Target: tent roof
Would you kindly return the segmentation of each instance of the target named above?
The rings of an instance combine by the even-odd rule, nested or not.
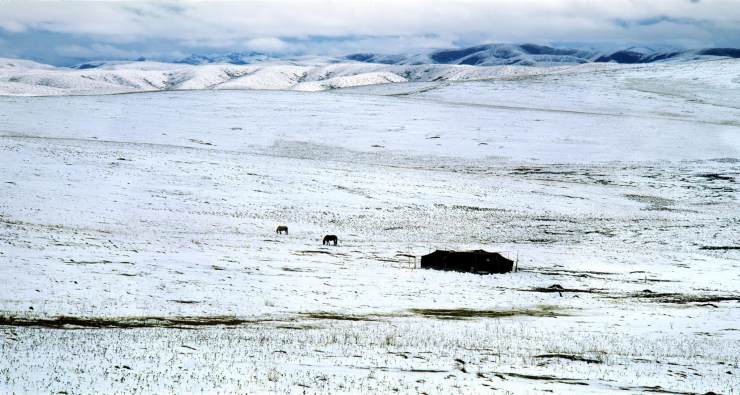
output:
[[[502,257],[505,259],[509,259],[502,255],[498,252],[490,252],[480,249],[476,250],[468,250],[458,251],[442,250],[438,250],[423,256],[429,256],[435,254],[465,254],[486,255],[497,255]]]

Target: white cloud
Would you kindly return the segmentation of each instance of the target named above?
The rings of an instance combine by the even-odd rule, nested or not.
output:
[[[78,58],[91,58],[95,57],[110,58],[130,58],[140,56],[140,52],[135,51],[125,50],[109,44],[95,43],[89,46],[83,46],[74,44],[58,46],[57,52],[62,55]]]
[[[261,37],[247,40],[244,47],[254,51],[272,53],[285,51],[289,47],[287,43],[280,39],[275,37]]]
[[[122,40],[149,37],[190,40],[229,39],[257,39],[264,37],[371,35],[417,35],[433,33],[445,35],[488,35],[517,38],[543,36],[561,39],[573,32],[579,35],[589,33],[602,35],[617,31],[609,27],[613,19],[636,19],[660,16],[706,20],[722,23],[740,23],[740,8],[735,0],[716,0],[697,3],[686,0],[613,0],[596,2],[585,0],[523,0],[463,1],[459,2],[411,0],[345,1],[291,1],[280,0],[269,2],[180,2],[176,3],[106,2],[0,2],[0,26],[9,31],[19,31],[30,28],[59,32],[117,37]]]
[[[26,24],[15,20],[9,19],[0,19],[0,28],[13,33],[20,32],[26,30]]]
[[[91,2],[0,2],[0,36],[41,32],[62,35],[68,46],[81,45],[87,50],[100,49],[100,53],[135,52],[132,48],[153,48],[158,41],[160,51],[223,50],[251,50],[273,52],[335,53],[339,51],[378,51],[387,53],[486,42],[626,42],[633,43],[662,42],[667,44],[699,46],[740,46],[740,7],[737,0],[603,0],[469,0],[457,1],[425,0],[306,0],[302,1],[277,0],[271,1],[130,2],[107,1]],[[63,50],[74,54],[74,46]]]

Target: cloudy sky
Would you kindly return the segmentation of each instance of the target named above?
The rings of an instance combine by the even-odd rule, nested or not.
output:
[[[694,48],[715,46],[724,47],[740,47],[740,0],[484,0],[453,1],[389,0],[367,1],[352,0],[268,1],[126,2],[112,1],[82,2],[70,1],[44,2],[0,0],[0,57],[24,58],[62,65],[97,59],[133,59],[142,56],[150,59],[173,60],[185,57],[193,53],[206,54],[236,51],[256,51],[279,55],[338,55],[359,52],[401,53],[426,51],[437,48],[459,47],[483,43],[536,43],[612,49],[631,45]]]

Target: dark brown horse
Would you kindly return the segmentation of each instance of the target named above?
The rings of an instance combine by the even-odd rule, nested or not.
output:
[[[336,235],[325,235],[323,239],[323,245],[330,245],[331,242],[336,246],[338,242],[338,239]]]
[[[284,225],[279,225],[278,227],[277,225],[276,232],[277,234],[281,234],[283,233],[287,235],[288,233],[288,227]]]

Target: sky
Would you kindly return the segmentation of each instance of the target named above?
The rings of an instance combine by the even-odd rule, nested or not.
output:
[[[361,52],[371,52],[388,54],[427,52],[434,49],[462,47],[485,43],[530,43],[611,50],[632,46],[673,48],[740,47],[740,0],[470,0],[466,1],[378,0],[243,1],[139,2],[105,1],[90,2],[68,1],[18,1],[0,0],[0,57],[29,59],[57,65],[69,65],[91,60],[135,59],[140,57],[169,61],[181,59],[192,54],[214,54],[241,51],[254,51],[274,55],[306,55],[337,56]]]

